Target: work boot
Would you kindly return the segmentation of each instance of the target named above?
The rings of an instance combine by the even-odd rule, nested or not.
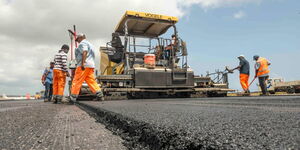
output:
[[[104,101],[104,95],[102,91],[100,91],[96,93],[97,99],[99,101]]]
[[[70,95],[69,97],[70,101],[69,102],[74,103],[78,100],[76,100],[77,98],[78,97],[74,95]]]
[[[62,103],[62,96],[58,96],[60,97],[57,97],[57,103],[60,104]]]
[[[58,103],[58,99],[59,98],[55,97],[52,99],[54,100],[53,104],[57,104]]]

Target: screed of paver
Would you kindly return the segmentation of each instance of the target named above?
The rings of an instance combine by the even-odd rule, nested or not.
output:
[[[56,105],[48,103],[37,102],[35,103],[31,103],[26,107],[14,110],[8,109],[4,112],[0,112],[0,117],[4,118],[0,123],[4,126],[0,127],[1,132],[0,141],[1,139],[0,149],[60,149],[64,150],[75,149],[79,150],[82,149],[117,150],[128,149],[123,145],[123,141],[119,136],[114,135],[101,124],[96,122],[94,118],[90,117],[87,113],[83,111],[76,106],[72,105]]]

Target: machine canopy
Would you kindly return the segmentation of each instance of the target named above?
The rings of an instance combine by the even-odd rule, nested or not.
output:
[[[115,32],[119,33],[121,35],[125,35],[125,25],[127,21],[127,27],[128,35],[133,36],[153,37],[157,37],[163,34],[172,26],[178,22],[178,18],[177,17],[167,16],[156,14],[147,13],[141,12],[130,11],[126,11],[121,20],[116,27]]]

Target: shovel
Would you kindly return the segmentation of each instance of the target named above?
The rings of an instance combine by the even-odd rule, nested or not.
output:
[[[250,83],[247,89],[248,92],[249,88],[255,80],[256,78],[255,76],[254,78]]]

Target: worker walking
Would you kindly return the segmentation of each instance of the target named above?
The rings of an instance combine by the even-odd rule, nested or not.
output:
[[[272,64],[265,58],[261,57],[257,55],[255,55],[254,57],[253,55],[253,59],[256,61],[255,68],[255,79],[257,76],[259,80],[259,84],[262,92],[262,95],[267,95],[267,90],[266,79],[267,81],[269,77],[269,73],[270,71],[268,66]]]
[[[54,102],[55,104],[62,101],[64,93],[64,91],[66,80],[66,76],[70,76],[69,75],[67,68],[67,54],[69,50],[69,46],[65,44],[64,44],[55,56],[54,58],[54,62],[53,79],[53,96]]]
[[[97,99],[100,100],[104,100],[104,96],[102,91],[98,84],[97,83],[94,75],[95,61],[95,51],[94,47],[91,43],[86,40],[86,36],[83,34],[78,34],[75,41],[79,43],[78,47],[75,51],[76,60],[77,64],[77,69],[76,67],[74,78],[72,82],[71,92],[70,99],[71,101],[75,102],[79,94],[82,85],[84,81],[87,83],[90,89],[93,93],[97,95]]]
[[[240,82],[240,83],[245,93],[250,93],[249,88],[249,84],[248,79],[249,81],[250,69],[249,62],[246,60],[244,55],[240,55],[239,57],[238,55],[238,58],[240,62],[239,61],[239,66],[238,66],[230,71],[233,71],[237,69],[240,71],[240,76],[239,74]]]
[[[47,101],[51,101],[53,92],[53,87],[52,89],[53,83],[53,74],[54,62],[50,62],[50,67],[45,69],[42,77],[42,82],[45,87],[44,99],[45,103]]]

